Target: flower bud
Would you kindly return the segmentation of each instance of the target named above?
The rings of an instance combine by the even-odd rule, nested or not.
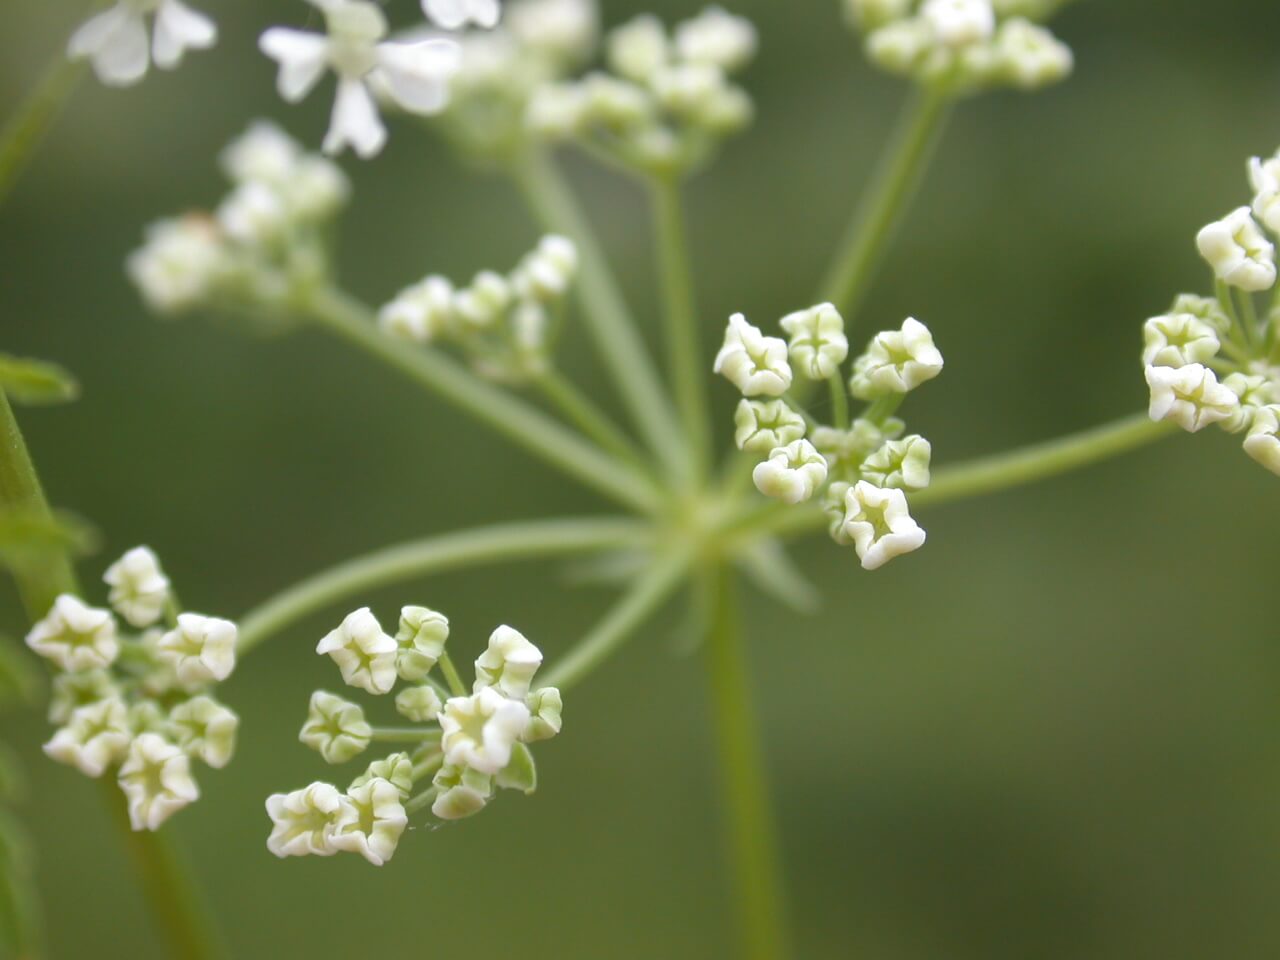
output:
[[[1223,220],[1211,224],[1202,229],[1196,239],[1201,256],[1213,267],[1217,279],[1247,292],[1258,292],[1272,288],[1276,279],[1273,244],[1268,240],[1254,221],[1248,207],[1240,207]]]
[[[753,472],[753,481],[761,493],[790,504],[801,503],[811,498],[827,479],[828,467],[826,460],[808,440],[800,439],[786,446],[774,449],[768,459],[757,465]]]
[[[766,454],[779,447],[784,447],[804,437],[806,430],[806,421],[783,400],[758,401],[743,399],[738,405],[735,415],[735,443],[739,449],[750,452]]]
[[[360,706],[328,692],[317,691],[312,694],[309,706],[308,717],[300,732],[299,740],[319,753],[330,764],[343,763],[362,753],[369,745],[373,730],[367,722]]]
[[[425,607],[415,606],[402,607],[399,630],[395,638],[397,645],[396,671],[402,679],[412,682],[420,681],[433,669],[444,652],[446,642],[449,636],[449,621],[444,615]]]

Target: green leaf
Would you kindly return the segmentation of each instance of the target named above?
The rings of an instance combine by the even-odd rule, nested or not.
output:
[[[525,744],[518,742],[513,750],[512,758],[508,766],[497,774],[496,783],[500,788],[520,790],[527,795],[536,792],[537,782],[536,766],[531,752]]]
[[[79,384],[69,372],[58,365],[42,361],[19,358],[0,353],[0,388],[15,402],[30,405],[39,405],[65,403],[77,399],[80,393]]]

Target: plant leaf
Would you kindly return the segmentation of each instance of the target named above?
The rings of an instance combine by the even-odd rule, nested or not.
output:
[[[15,402],[30,405],[58,404],[72,401],[78,398],[80,391],[79,383],[65,368],[49,362],[14,357],[0,352],[0,388]]]

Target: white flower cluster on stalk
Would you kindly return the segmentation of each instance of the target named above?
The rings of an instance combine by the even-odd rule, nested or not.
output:
[[[1061,0],[843,0],[851,23],[864,34],[867,54],[872,61],[886,71],[910,77],[927,86],[968,92],[999,87],[1035,90],[1064,80],[1074,67],[1071,50],[1039,22],[1061,5]]]
[[[325,229],[349,199],[350,187],[344,172],[329,159],[302,151],[301,146],[273,124],[258,120],[222,153],[222,166],[234,187],[213,212],[195,212],[154,223],[146,230],[146,243],[129,257],[126,268],[148,306],[161,315],[174,315],[216,303],[253,314],[263,306],[285,302],[300,287],[308,288],[328,271]]]
[[[1196,239],[1199,252],[1215,273],[1216,296],[1179,295],[1168,312],[1148,320],[1144,327],[1143,364],[1151,395],[1150,418],[1174,422],[1191,433],[1215,423],[1232,433],[1244,434],[1244,451],[1268,469],[1280,475],[1280,311],[1280,304],[1273,298],[1259,310],[1254,296],[1276,288],[1275,247],[1269,235],[1280,236],[1280,153],[1268,159],[1253,158],[1248,165],[1254,196],[1252,203],[1203,228]]]
[[[545,85],[536,91],[529,105],[526,122],[539,137],[575,142],[630,169],[667,174],[688,171],[703,163],[722,140],[746,127],[753,117],[753,105],[748,95],[730,79],[753,59],[758,44],[755,29],[748,21],[712,6],[694,18],[678,24],[670,33],[656,17],[644,14],[613,30],[606,38],[606,61],[610,72],[592,73],[577,81]]]
[[[480,812],[501,788],[531,793],[536,789],[536,768],[528,744],[553,737],[561,731],[562,700],[555,687],[532,688],[542,653],[518,631],[503,625],[492,633],[486,651],[475,661],[475,682],[468,695],[445,653],[450,621],[443,615],[426,607],[403,607],[396,635],[386,634],[368,607],[353,612],[320,641],[316,652],[332,657],[347,684],[375,695],[390,695],[400,683],[394,708],[411,727],[379,728],[369,723],[361,706],[327,691],[314,692],[300,739],[333,765],[351,761],[376,741],[396,740],[412,746],[374,761],[343,793],[324,781],[267,799],[267,810],[273,824],[267,847],[279,857],[355,852],[376,866],[390,860],[413,812],[428,807],[439,820],[457,820]],[[430,676],[439,664],[449,683],[447,687]]]
[[[466,288],[456,289],[448,279],[435,274],[404,290],[379,311],[379,324],[387,333],[418,343],[449,342],[461,347],[480,376],[518,384],[548,371],[557,322],[578,267],[577,247],[566,237],[551,235],[542,238],[538,245],[508,274],[482,270]]]
[[[153,830],[200,795],[190,767],[194,759],[220,769],[232,759],[239,720],[235,713],[212,696],[214,687],[229,677],[236,664],[237,627],[231,621],[177,610],[176,599],[154,553],[144,546],[129,551],[105,572],[111,610],[94,608],[69,593],[58,597],[51,610],[27,635],[26,644],[57,668],[48,718],[59,727],[44,749],[49,756],[95,778],[113,769],[126,798],[134,830]],[[116,615],[139,633],[122,634]]]
[[[906,494],[929,486],[931,446],[921,435],[905,435],[905,424],[894,415],[907,393],[941,373],[944,361],[926,326],[909,317],[899,330],[878,333],[854,361],[851,378],[846,383],[841,369],[850,352],[842,317],[832,304],[822,304],[786,316],[779,323],[789,340],[768,336],[738,313],[732,317],[713,369],[731,381],[743,395],[735,416],[735,442],[740,450],[763,457],[753,470],[753,482],[763,494],[793,505],[820,497],[830,520],[829,531],[837,543],[853,545],[865,569],[876,569],[894,557],[920,548],[926,534],[910,516]],[[831,392],[835,424],[821,425],[803,406],[801,397],[816,384],[824,381]],[[850,420],[847,395],[867,403],[860,415]]]
[[[217,40],[217,29],[212,20],[177,0],[121,0],[113,6],[93,16],[76,30],[69,42],[67,55],[74,59],[88,59],[100,81],[111,86],[127,86],[142,81],[152,62],[161,69],[172,69],[178,66],[188,49],[209,49]],[[147,14],[155,15],[152,36],[148,37]]]

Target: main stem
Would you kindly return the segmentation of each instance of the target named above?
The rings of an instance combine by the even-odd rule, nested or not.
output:
[[[922,177],[949,115],[951,98],[945,91],[921,88],[908,104],[895,134],[838,250],[823,287],[823,299],[835,305],[851,323],[867,291],[868,283]]]
[[[751,687],[731,571],[720,565],[702,571],[707,618],[706,656],[709,690],[722,775],[723,803],[727,813],[725,834],[735,891],[736,922],[741,955],[749,960],[781,960],[789,955],[782,876],[768,786],[761,755],[761,741],[753,705],[756,699]]]
[[[198,893],[179,865],[166,839],[148,832],[139,834],[130,828],[121,797],[110,781],[103,781],[105,798],[129,843],[155,918],[165,934],[173,956],[201,960],[211,960],[221,954],[211,933],[213,928]],[[33,463],[7,397],[0,390],[0,508],[48,518],[50,510]],[[43,617],[58,594],[78,592],[74,570],[66,551],[51,549],[18,573],[18,585],[24,607],[32,620]]]
[[[70,61],[60,50],[46,69],[38,84],[0,131],[0,205],[5,200],[35,151],[53,125],[84,72],[84,64]]]

